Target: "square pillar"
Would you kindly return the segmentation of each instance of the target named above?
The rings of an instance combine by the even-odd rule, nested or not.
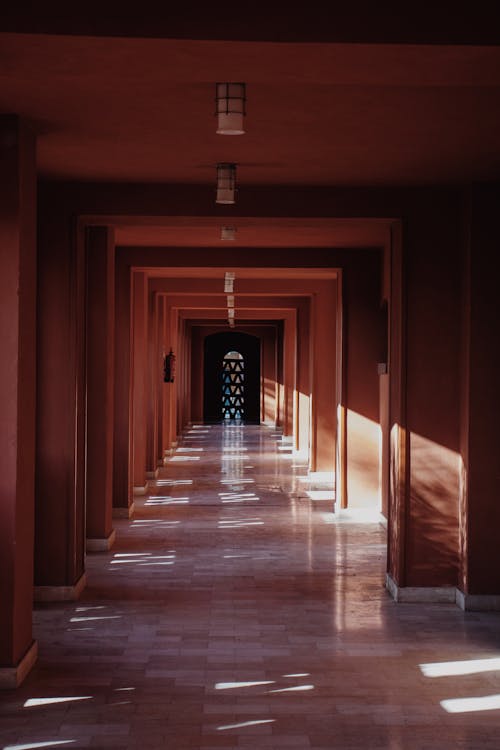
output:
[[[132,449],[132,471],[133,489],[135,494],[145,494],[147,487],[146,468],[147,446],[148,385],[147,381],[148,363],[148,282],[146,273],[135,270],[132,274],[132,376],[131,384],[132,400],[132,427],[131,431]]]
[[[113,516],[129,518],[133,515],[134,507],[132,492],[132,446],[130,425],[132,409],[131,372],[131,270],[129,265],[122,261],[119,249],[115,255],[115,343],[114,402],[113,477]]]
[[[456,194],[428,195],[416,205],[401,227],[395,227],[392,257],[390,317],[390,440],[391,462],[389,521],[388,589],[397,601],[454,602],[459,572],[459,517],[460,456],[459,452],[460,378],[460,250],[461,206]]]
[[[20,684],[35,662],[37,648],[32,635],[34,504],[35,424],[36,396],[36,308],[36,178],[35,139],[17,116],[0,116],[0,160],[2,165],[0,187],[0,246],[2,270],[0,277],[0,339],[2,343],[2,367],[0,371],[0,410],[1,416],[0,443],[0,571],[0,688],[13,688]]]
[[[46,189],[40,197],[43,210],[40,215],[37,278],[37,412],[36,467],[35,558],[35,599],[39,601],[76,600],[85,586],[85,483],[86,461],[86,373],[85,350],[85,250],[84,233],[61,203],[60,197]]]
[[[460,521],[461,565],[458,602],[463,609],[500,610],[500,548],[499,544],[500,508],[498,500],[498,490],[500,483],[500,463],[498,457],[498,416],[500,412],[500,391],[498,385],[500,366],[500,350],[498,344],[500,313],[498,305],[498,246],[497,227],[500,202],[500,184],[475,187],[468,200],[468,237],[463,271],[464,311],[462,325],[462,368],[464,373],[462,389],[461,440],[461,486]]]
[[[114,232],[106,226],[86,229],[87,278],[87,467],[86,490],[86,551],[108,550],[112,545],[114,540],[114,532],[112,528],[113,454],[114,370]]]
[[[337,367],[337,328],[336,324],[337,308],[337,281],[322,281],[312,298],[311,317],[312,338],[313,342],[312,351],[313,358],[312,367],[312,394],[310,475],[320,486],[333,487],[335,479],[335,463],[337,434],[336,419],[337,385],[336,381]]]

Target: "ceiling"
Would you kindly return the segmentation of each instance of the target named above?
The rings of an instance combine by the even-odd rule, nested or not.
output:
[[[191,13],[187,5],[139,19],[121,6],[120,13],[87,13],[61,3],[59,8],[44,5],[24,13],[21,6],[5,8],[0,37],[0,112],[20,114],[36,132],[38,174],[44,180],[94,183],[174,186],[207,191],[207,206],[215,206],[215,163],[225,161],[237,163],[238,198],[243,205],[246,190],[317,187],[457,185],[500,178],[500,48],[492,19],[474,6],[474,14],[445,13],[434,7],[426,16],[396,4],[393,9],[364,10],[362,16],[348,8],[330,10],[305,14],[287,6],[286,24],[277,8],[254,6],[251,18],[204,6]],[[117,245],[210,248],[365,247],[386,245],[389,222],[243,216],[218,206],[214,216],[167,217],[120,217],[114,222]],[[247,85],[246,133],[241,136],[216,135],[215,81],[244,81]],[[236,240],[221,242],[220,226],[236,225]]]
[[[38,136],[38,169],[43,178],[65,180],[214,185],[217,161],[237,162],[239,191],[247,185],[285,185],[352,186],[453,184],[497,178],[500,174],[500,47],[434,45],[358,44],[163,39],[0,33],[0,110],[5,113],[18,113],[30,121]],[[217,136],[214,112],[214,82],[226,80],[247,82],[246,134],[242,136]]]

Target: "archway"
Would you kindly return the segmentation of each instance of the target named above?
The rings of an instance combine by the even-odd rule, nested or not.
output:
[[[204,405],[203,409],[204,421],[214,423],[236,419],[255,424],[260,423],[260,338],[240,332],[222,332],[207,336],[204,343]]]

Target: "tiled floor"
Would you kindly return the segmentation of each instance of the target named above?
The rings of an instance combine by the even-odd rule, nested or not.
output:
[[[38,664],[21,689],[0,695],[0,744],[12,750],[44,747],[145,748],[224,750],[231,748],[272,750],[388,749],[423,750],[500,748],[500,614],[465,614],[453,605],[394,604],[383,587],[386,548],[384,530],[377,522],[361,523],[330,514],[331,500],[309,498],[297,478],[304,472],[270,429],[227,425],[223,427],[193,427],[138,509],[134,520],[116,522],[117,542],[111,553],[87,556],[88,586],[79,603],[38,606],[35,615],[35,632],[41,649]]]

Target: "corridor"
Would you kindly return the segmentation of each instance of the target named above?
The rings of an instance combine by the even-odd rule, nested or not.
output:
[[[171,750],[221,750],[231,748],[295,750],[365,750],[372,748],[423,750],[499,748],[500,727],[500,613],[464,613],[452,604],[396,604],[385,591],[386,533],[377,518],[331,512],[332,498],[307,489],[306,467],[296,464],[279,434],[269,428],[228,424],[217,426],[194,425],[188,431],[144,497],[136,497],[136,512],[131,520],[115,520],[117,540],[111,552],[87,554],[87,586],[79,602],[36,605],[33,628],[39,643],[39,661],[20,689],[0,695],[0,746],[12,750],[47,747],[148,748]]]

